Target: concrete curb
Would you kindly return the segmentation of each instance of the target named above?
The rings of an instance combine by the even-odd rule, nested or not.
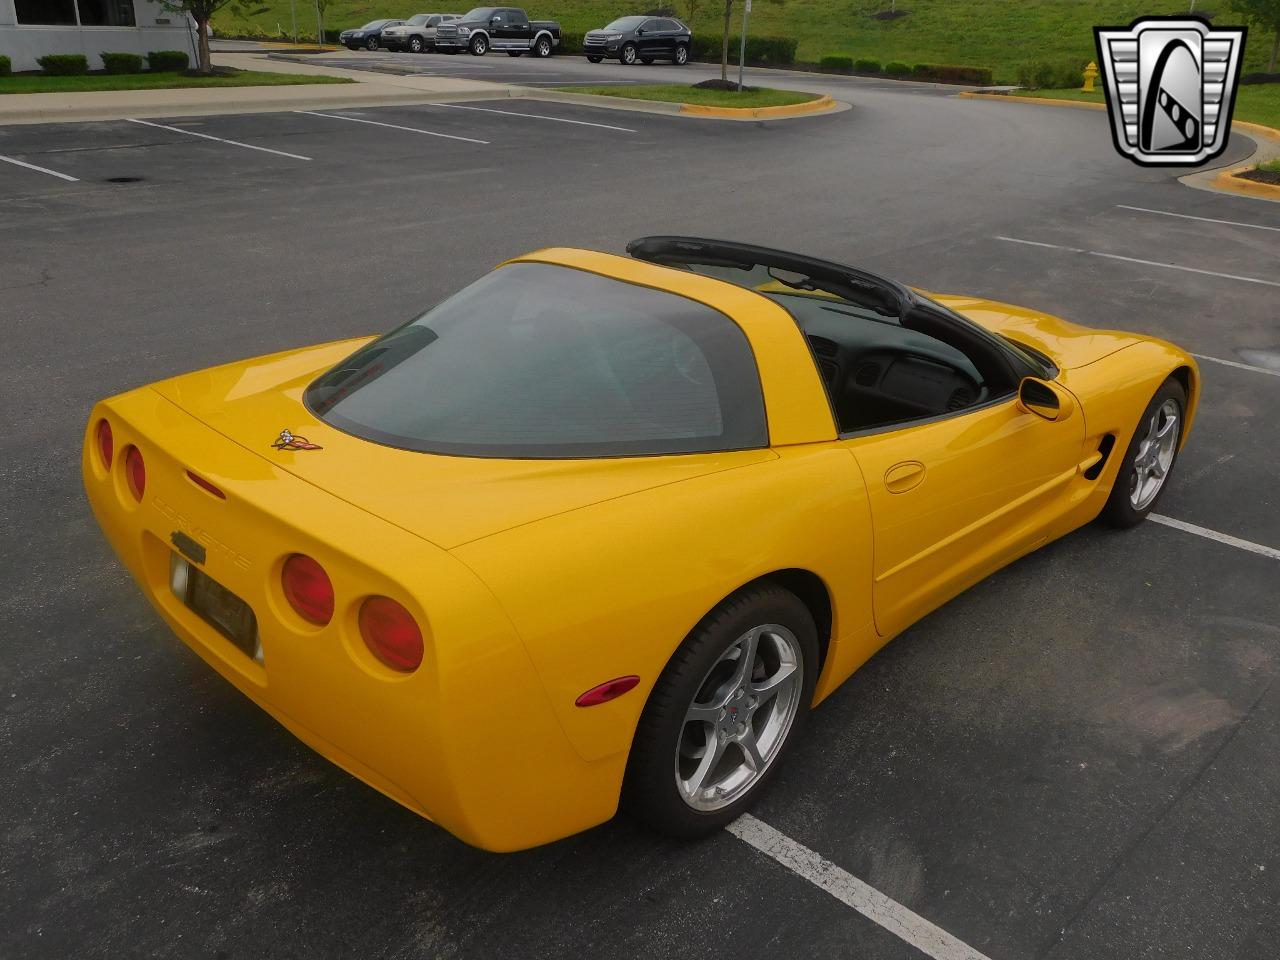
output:
[[[841,112],[851,109],[851,104],[825,96],[806,103],[781,107],[751,108],[724,108],[660,101],[656,101],[554,90],[512,86],[509,97],[552,102],[559,102],[597,107],[618,111],[681,116],[689,118],[727,120],[737,122],[759,122],[767,120],[795,119]]]
[[[1239,178],[1237,174],[1252,169],[1257,163],[1280,157],[1280,130],[1248,121],[1233,120],[1232,128],[1249,136],[1255,142],[1255,150],[1247,159],[1247,163],[1215,167],[1178,177],[1179,183],[1193,188],[1280,203],[1280,186]],[[1106,103],[1048,98],[1022,97],[966,91],[956,95],[963,98],[1105,110]]]

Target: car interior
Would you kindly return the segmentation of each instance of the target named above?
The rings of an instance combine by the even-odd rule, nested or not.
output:
[[[940,316],[948,312],[893,283],[847,268],[806,270],[805,258],[738,245],[667,238],[652,238],[634,242],[627,249],[635,257],[727,281],[763,294],[787,310],[806,334],[841,433],[857,432],[945,415],[1012,393],[1017,381],[1006,357],[959,318]],[[936,308],[940,317],[917,312],[904,323],[904,303],[922,302]],[[816,266],[836,267],[812,260]]]

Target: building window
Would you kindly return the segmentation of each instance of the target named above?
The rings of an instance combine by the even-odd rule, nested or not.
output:
[[[136,25],[133,0],[15,0],[17,23],[24,25],[71,25],[96,26],[118,26],[131,27]],[[77,22],[77,4],[79,9],[79,18]]]

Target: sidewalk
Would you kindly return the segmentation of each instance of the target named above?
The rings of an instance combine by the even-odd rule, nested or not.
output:
[[[333,109],[476,99],[493,99],[511,96],[509,85],[439,77],[412,76],[402,77],[271,59],[262,54],[214,52],[214,65],[250,70],[345,77],[355,82],[346,84],[57,93],[17,94],[0,97],[0,125],[184,116],[279,111],[298,109]]]

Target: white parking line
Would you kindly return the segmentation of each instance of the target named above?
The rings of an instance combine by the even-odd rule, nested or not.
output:
[[[986,956],[811,850],[749,814],[744,814],[726,827],[729,832],[935,960],[990,960]]]
[[[448,134],[417,128],[359,118],[302,110],[295,110],[294,113],[367,124],[448,139],[484,145],[490,145],[488,141]]]
[[[1168,216],[1198,221],[1280,232],[1280,227],[1256,224],[1244,222],[1198,216],[1168,211],[1118,204],[1118,208],[1139,212]]]
[[[477,111],[549,121],[580,125],[630,133],[638,132],[633,129],[591,122],[541,115],[456,104],[436,103],[429,103],[422,106]]]
[[[11,157],[0,155],[0,160],[15,165],[46,174],[70,182],[79,182],[78,178],[49,169],[25,162]]]
[[[1053,249],[1145,265],[1164,268],[1269,286],[1280,287],[1280,281],[1231,274],[1180,265],[1147,260],[1108,253],[1004,236],[997,235],[993,238],[1004,241]]]
[[[1269,547],[1173,518],[1155,514],[1148,514],[1149,518],[1157,523],[1272,559],[1280,560],[1280,549]]]
[[[240,142],[180,128],[139,119],[127,118],[129,122],[166,130],[191,136],[267,153],[305,161],[311,161],[309,157]]]
[[[1280,377],[1280,370],[1275,370],[1251,365],[1236,361],[1228,360],[1197,354],[1191,354],[1198,359],[1211,362],[1252,372]]]

